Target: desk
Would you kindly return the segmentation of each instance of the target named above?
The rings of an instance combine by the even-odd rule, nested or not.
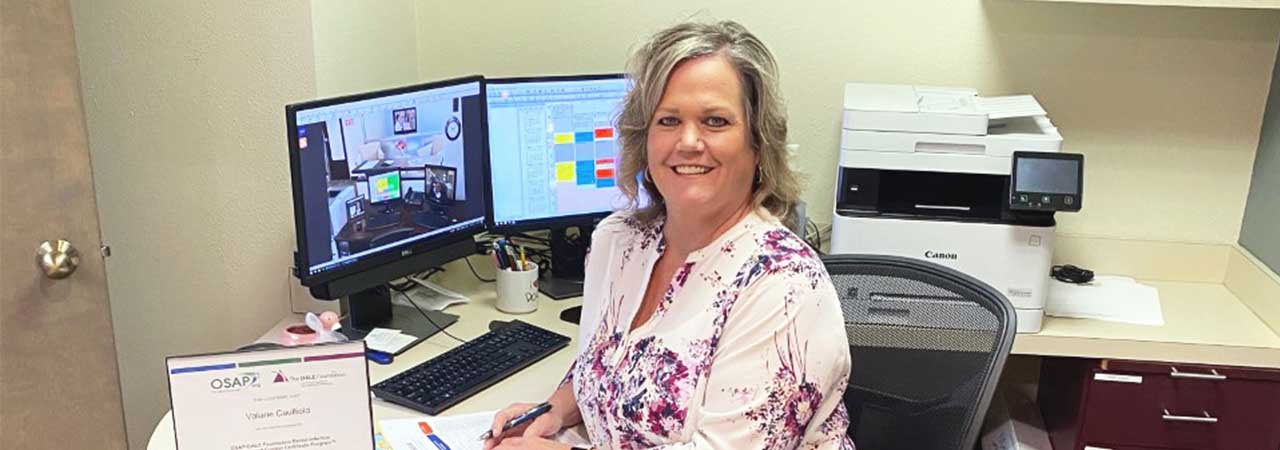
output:
[[[351,170],[352,174],[368,176],[369,175],[395,170],[416,171],[422,171],[424,166],[430,162],[428,158],[424,157],[417,158],[403,158],[375,160],[367,160]]]
[[[1237,249],[1212,247],[1208,251],[1221,254],[1221,268],[1205,267],[1193,277],[1167,272],[1150,272],[1163,279],[1180,278],[1184,281],[1142,281],[1158,288],[1166,326],[1150,327],[1092,320],[1046,317],[1040,333],[1016,335],[1012,354],[1198,363],[1253,367],[1280,368],[1280,335],[1268,323],[1280,325],[1280,278],[1262,272],[1261,265]],[[499,312],[493,306],[495,295],[492,284],[477,283],[462,260],[450,264],[440,283],[473,298],[471,303],[447,309],[462,316],[449,331],[465,339],[485,333],[489,320],[517,318],[575,338],[577,326],[558,320],[559,311],[582,303],[580,298],[556,301],[542,297],[539,311],[520,317]],[[514,401],[542,401],[554,390],[573,358],[574,350],[562,350],[448,410],[448,415],[494,410]],[[1214,258],[1169,257],[1170,250],[1153,251],[1146,243],[1137,249],[1112,241],[1086,248],[1106,248],[1118,252],[1095,257],[1072,255],[1073,259],[1106,270],[1106,262],[1125,261],[1129,267],[1145,267],[1131,260],[1140,257],[1171,261],[1210,260]],[[439,333],[405,353],[389,366],[370,364],[372,381],[377,382],[455,346],[457,342]],[[172,424],[167,414],[157,425],[148,450],[172,450]],[[374,399],[374,420],[421,415],[414,411]],[[577,342],[571,342],[569,348],[577,349]],[[1164,263],[1159,266],[1186,267]]]
[[[457,203],[448,206],[436,205],[422,198],[422,205],[409,204],[405,199],[391,200],[383,204],[371,204],[367,198],[361,201],[365,216],[347,222],[336,234],[334,239],[338,246],[340,256],[346,256],[433,230],[446,227],[459,222],[459,218],[467,215],[465,209],[468,205]],[[372,221],[373,217],[378,217],[385,221],[383,225],[375,228]]]
[[[459,320],[446,330],[460,338],[469,339],[487,332],[489,321],[518,319],[571,337],[573,341],[565,348],[447,410],[446,414],[453,415],[496,410],[516,401],[539,402],[546,399],[558,386],[575,356],[577,347],[577,326],[560,320],[559,315],[562,310],[582,304],[580,298],[557,301],[542,297],[539,309],[533,313],[518,315],[502,313],[493,306],[496,296],[492,283],[462,282],[450,283],[450,287],[471,298],[469,303],[448,308],[447,312],[460,315]],[[437,333],[399,356],[392,365],[369,364],[371,382],[376,383],[457,346],[458,342],[442,333]],[[174,450],[174,437],[171,415],[167,413],[158,423],[147,446],[147,450]],[[372,402],[374,420],[414,417],[421,417],[422,413],[374,398]],[[290,316],[280,321],[263,339],[277,336],[286,324],[301,322],[301,316]],[[464,265],[450,272],[472,277]]]
[[[1224,285],[1216,283],[1142,281],[1158,289],[1165,322],[1164,326],[1157,327],[1125,324],[1095,320],[1045,317],[1040,333],[1016,335],[1012,354],[1178,362],[1254,367],[1280,368],[1280,338],[1234,294]]]

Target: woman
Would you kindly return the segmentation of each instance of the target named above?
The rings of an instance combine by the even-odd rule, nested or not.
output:
[[[485,443],[488,449],[570,449],[567,445],[546,439],[563,428],[583,423],[595,448],[768,449],[852,448],[845,435],[848,419],[841,400],[851,366],[837,296],[817,255],[783,225],[799,190],[785,159],[786,122],[776,85],[776,63],[761,42],[735,22],[682,24],[658,33],[633,56],[630,66],[633,85],[619,120],[623,150],[618,185],[632,201],[632,209],[609,216],[596,228],[587,267],[578,356],[561,387],[549,399],[553,409],[527,426]],[[517,403],[499,412],[494,422],[495,435],[505,421],[535,405]]]

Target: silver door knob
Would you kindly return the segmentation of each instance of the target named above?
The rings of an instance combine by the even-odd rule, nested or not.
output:
[[[48,278],[55,279],[66,278],[76,271],[80,262],[80,256],[78,251],[70,242],[60,239],[55,241],[45,241],[40,244],[37,250],[37,263]]]

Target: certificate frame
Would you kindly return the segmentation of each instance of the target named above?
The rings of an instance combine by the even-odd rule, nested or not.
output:
[[[359,361],[358,368],[353,364],[345,374],[358,376],[349,383],[360,382],[359,402],[323,404],[316,408],[322,413],[340,411],[348,413],[341,421],[354,427],[349,430],[367,438],[367,444],[353,448],[360,450],[375,450],[375,430],[373,414],[372,397],[369,393],[370,377],[365,343],[361,341],[349,341],[298,346],[170,356],[166,358],[166,377],[174,437],[175,449],[183,450],[183,426],[187,421],[187,414],[195,411],[179,411],[193,406],[179,406],[179,402],[175,397],[175,376],[210,375],[216,376],[230,370],[241,372],[235,375],[243,375],[245,371],[274,370],[279,376],[285,368],[296,370],[301,367],[331,367],[339,361],[348,362],[353,359]],[[210,389],[247,383],[242,377],[233,376],[210,382]],[[349,415],[354,407],[367,418],[367,424],[361,428]],[[341,448],[349,448],[354,442],[334,440]],[[258,383],[270,383],[274,380],[258,377],[254,380]],[[325,363],[325,366],[307,366],[313,363]]]

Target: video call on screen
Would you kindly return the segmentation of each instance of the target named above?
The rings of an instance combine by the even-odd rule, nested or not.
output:
[[[349,263],[380,249],[482,222],[485,214],[483,178],[483,102],[478,81],[428,90],[297,111],[296,134],[305,215],[308,270],[313,274]]]

